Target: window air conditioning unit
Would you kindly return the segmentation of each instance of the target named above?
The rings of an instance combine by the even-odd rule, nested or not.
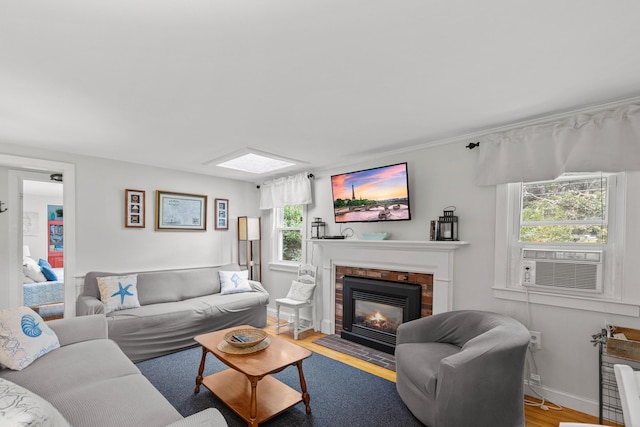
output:
[[[557,250],[523,249],[522,251],[521,274],[521,284],[526,287],[541,287],[549,289],[596,293],[602,292],[602,275],[603,251]]]

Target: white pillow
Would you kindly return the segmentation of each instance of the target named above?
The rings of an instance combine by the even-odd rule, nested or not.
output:
[[[71,426],[53,405],[38,395],[20,386],[0,377],[0,425],[7,426],[33,426],[52,427]]]
[[[312,297],[315,286],[315,284],[304,283],[293,280],[291,287],[286,297],[287,298],[299,301],[309,301]]]
[[[46,282],[47,280],[43,273],[42,274],[41,268],[35,260],[31,258],[27,257],[23,257],[23,272],[25,276],[31,279],[35,282]]]
[[[131,274],[133,275],[97,277],[98,286],[100,291],[101,299],[105,307],[105,314],[122,309],[136,308],[141,306],[138,298],[137,285],[137,274]]]
[[[228,294],[254,291],[248,281],[248,270],[243,270],[241,271],[219,271],[219,275],[221,284],[221,295]]]
[[[21,370],[25,368],[38,358],[61,346],[56,335],[36,312],[26,306],[0,311],[0,364],[14,370]]]

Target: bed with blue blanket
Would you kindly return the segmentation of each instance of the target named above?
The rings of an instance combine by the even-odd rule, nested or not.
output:
[[[34,308],[43,318],[57,317],[62,316],[64,309],[64,268],[52,268],[59,280],[30,283],[23,284],[24,300],[24,305]]]

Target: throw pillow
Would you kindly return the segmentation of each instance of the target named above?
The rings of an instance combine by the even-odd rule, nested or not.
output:
[[[291,287],[286,297],[287,298],[299,301],[308,301],[312,298],[315,284],[304,283],[293,280]]]
[[[47,280],[48,281],[57,281],[58,279],[57,275],[51,267],[43,266],[41,266],[41,271]]]
[[[28,257],[23,257],[23,271],[24,275],[30,278],[36,282],[46,282],[47,280],[43,273],[42,274],[41,268],[36,261]]]
[[[25,306],[13,309],[7,309],[0,311],[0,364],[14,370],[21,370],[25,368],[38,358],[60,347],[59,341],[57,336],[36,312]]]
[[[139,302],[137,288],[137,274],[122,276],[114,276],[98,277],[97,280],[102,302],[105,306],[105,314],[122,309],[136,308],[141,306]]]
[[[248,270],[243,270],[241,271],[219,271],[219,275],[221,284],[221,295],[228,294],[254,291],[248,281]]]
[[[53,405],[38,395],[18,385],[3,378],[0,378],[0,425],[11,426],[33,426],[52,427],[71,426]]]
[[[48,261],[41,258],[38,261],[38,265],[42,267],[45,267],[52,268],[52,267]]]

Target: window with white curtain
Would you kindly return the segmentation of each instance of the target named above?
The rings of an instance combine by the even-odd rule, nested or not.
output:
[[[304,252],[305,245],[303,244],[305,237],[305,209],[304,205],[289,205],[282,208],[274,208],[274,248],[273,253],[275,262],[292,263],[300,263],[304,258]]]
[[[499,298],[517,300],[523,300],[552,305],[588,309],[598,311],[604,306],[596,301],[620,301],[622,296],[620,281],[624,232],[624,210],[625,174],[590,173],[586,174],[565,174],[556,180],[498,185],[497,190],[496,255],[494,295]]]

